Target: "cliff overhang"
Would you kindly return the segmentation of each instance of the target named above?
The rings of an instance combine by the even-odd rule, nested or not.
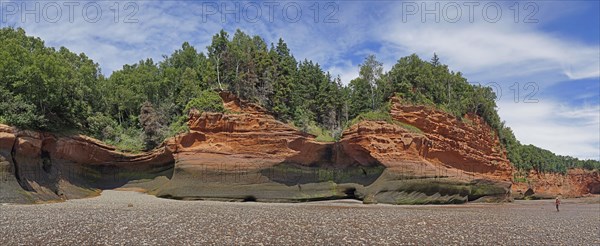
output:
[[[83,136],[59,137],[53,134],[19,130],[6,126],[0,126],[0,171],[4,176],[1,202],[25,202],[88,197],[103,189],[136,188],[161,197],[180,199],[200,199],[236,201],[294,202],[344,198],[360,199],[366,203],[427,204],[463,203],[469,201],[510,201],[512,169],[495,133],[477,116],[467,116],[468,121],[461,121],[441,111],[426,107],[403,104],[399,98],[392,98],[390,114],[398,124],[381,121],[362,121],[348,128],[339,142],[325,143],[316,141],[314,137],[276,119],[260,106],[241,100],[230,93],[222,92],[221,96],[228,113],[191,112],[188,123],[190,131],[167,140],[158,148],[150,152],[135,154],[122,153],[96,140]],[[421,130],[417,132],[407,129],[406,124]]]

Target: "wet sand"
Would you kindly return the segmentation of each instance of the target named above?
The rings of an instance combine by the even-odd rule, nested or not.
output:
[[[346,200],[290,204],[258,203],[235,203],[204,201],[181,201],[162,199],[131,191],[104,191],[101,196],[58,203],[34,205],[0,205],[0,245],[37,245],[41,244],[62,245],[229,245],[233,244],[268,245],[466,245],[600,245],[600,197],[564,200],[560,212],[556,212],[552,200],[528,201],[517,201],[513,203],[489,204],[397,206],[391,205],[363,205],[360,201]]]

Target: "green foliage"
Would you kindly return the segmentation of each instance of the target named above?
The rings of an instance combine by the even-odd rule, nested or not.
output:
[[[114,119],[99,112],[97,112],[93,115],[88,117],[87,122],[88,120],[88,126],[87,133],[94,137],[98,139],[114,139],[118,136],[116,136],[116,130],[118,127],[118,123]]]
[[[359,77],[349,82],[349,118],[356,118],[359,114],[371,111],[379,110],[386,105],[385,104],[393,93],[393,89],[388,76],[383,73],[383,67],[381,62],[377,61],[375,55],[369,55],[360,66]]]
[[[333,133],[318,126],[313,122],[312,122],[305,126],[305,132],[306,132],[312,135],[316,136],[315,140],[321,142],[334,142],[338,140],[339,140],[340,135],[337,136]]]
[[[515,177],[513,180],[515,181],[513,182],[526,183],[528,182],[527,178],[523,177]]]
[[[123,128],[122,126],[118,126],[113,132],[114,138],[110,139],[105,139],[106,142],[116,147],[120,151],[127,152],[136,153],[140,152],[146,148],[144,144],[144,133],[140,129],[132,127],[128,128]]]
[[[177,120],[172,123],[169,127],[169,136],[174,136],[178,134],[183,133],[189,132],[189,127],[187,124],[188,118],[189,117],[181,115],[183,116],[178,117]]]
[[[592,160],[583,161],[570,157],[558,156],[549,151],[530,145],[523,146],[518,141],[510,128],[506,127],[500,119],[496,109],[496,96],[491,88],[469,84],[460,72],[456,73],[449,71],[448,67],[439,62],[439,58],[435,54],[431,62],[425,62],[415,55],[411,55],[400,59],[396,65],[388,72],[387,76],[393,83],[394,90],[403,100],[415,104],[433,105],[451,114],[469,124],[470,122],[461,116],[472,114],[482,117],[493,130],[493,134],[497,134],[503,146],[507,151],[509,160],[517,169],[526,170],[534,169],[541,172],[549,172],[566,173],[568,168],[579,167],[589,169],[596,169],[600,167],[600,162]]]
[[[83,54],[77,55],[62,47],[58,50],[45,46],[43,41],[38,38],[28,37],[22,29],[2,28],[0,32],[0,81],[1,100],[0,104],[0,115],[6,122],[23,128],[45,130],[53,130],[61,128],[81,128],[86,125],[86,119],[91,110],[98,102],[98,93],[95,93],[94,86],[100,78],[98,65],[94,63]]]
[[[510,162],[519,170],[535,170],[539,172],[550,172],[566,174],[568,169],[573,168],[581,168],[591,170],[600,170],[600,162],[593,160],[580,160],[574,157],[557,155],[547,150],[531,145],[519,145],[513,147],[511,157],[515,159]]]
[[[402,127],[410,132],[415,133],[422,134],[423,132],[418,127],[405,123],[394,120],[391,116],[389,112],[390,111],[369,111],[371,112],[362,113],[352,120],[349,125],[353,125],[362,121],[368,120],[369,121],[384,121],[388,123],[397,125]]]
[[[357,79],[352,80],[349,85],[351,93],[350,94],[350,112],[349,114],[350,118],[354,118],[363,113],[366,113],[372,110],[374,110],[371,105],[370,90],[371,90],[370,86],[366,80],[359,78],[355,78]]]
[[[148,148],[144,144],[144,138],[145,136],[142,130],[134,127],[124,128],[120,125],[112,118],[101,113],[96,113],[88,118],[89,126],[86,133],[94,137],[102,140],[116,147],[120,151],[136,153]]]
[[[183,112],[189,112],[189,110],[194,109],[198,110],[201,112],[223,112],[225,111],[222,100],[218,93],[211,91],[206,90],[200,92],[199,96],[195,98],[188,102]]]
[[[22,128],[26,128],[33,129],[45,126],[46,122],[45,118],[37,113],[35,105],[32,104],[23,99],[21,95],[14,96],[8,91],[0,87],[0,123],[7,124]]]
[[[291,119],[292,111],[293,109],[292,105],[294,76],[297,69],[297,63],[295,59],[291,54],[287,46],[283,40],[279,39],[277,46],[271,54],[272,60],[276,63],[274,70],[275,78],[273,81],[273,86],[272,109],[275,114],[282,119],[287,120]]]
[[[346,85],[323,70],[320,65],[309,60],[297,61],[282,38],[269,46],[260,36],[250,36],[239,30],[231,37],[224,29],[214,36],[204,54],[186,42],[177,50],[158,62],[148,59],[124,67],[106,78],[100,74],[99,66],[83,54],[76,54],[63,47],[57,49],[46,46],[41,39],[27,36],[23,29],[1,28],[0,34],[0,122],[21,128],[59,132],[83,132],[114,145],[125,151],[139,151],[157,146],[167,137],[186,131],[189,110],[193,108],[203,111],[225,112],[217,90],[229,90],[245,100],[257,103],[274,113],[278,119],[292,123],[304,131],[316,135],[318,141],[338,141],[344,128],[361,120],[381,120],[402,126],[411,132],[422,133],[416,127],[393,120],[389,113],[389,97],[395,94],[408,103],[433,106],[453,115],[467,124],[472,124],[463,116],[470,114],[482,117],[498,136],[511,162],[518,169],[565,173],[568,168],[599,169],[600,162],[556,155],[548,151],[529,145],[521,145],[512,132],[499,118],[496,108],[496,96],[491,88],[471,84],[458,72],[450,71],[435,53],[431,61],[424,61],[414,54],[399,59],[390,71],[384,73],[382,64],[373,55],[367,56],[359,68],[359,76]]]
[[[524,183],[528,183],[527,175],[527,171],[521,170],[517,170],[517,172],[514,172],[513,175],[513,181],[515,182]]]
[[[408,103],[430,105],[435,106],[459,118],[469,113],[479,115],[494,129],[499,130],[502,124],[497,113],[495,101],[496,97],[491,88],[474,85],[469,84],[460,72],[456,73],[449,70],[447,66],[439,63],[439,58],[435,55],[431,63],[422,60],[414,54],[407,57],[401,58],[398,62],[387,74],[389,80],[394,82],[392,84],[394,92]]]
[[[389,123],[394,123],[394,121],[389,112],[379,111],[367,111],[369,112],[362,113],[360,114],[350,122],[350,125],[353,125],[362,121],[368,120],[369,121],[385,121]]]
[[[417,127],[406,123],[395,121],[395,123],[406,129],[411,132],[416,133],[423,134],[423,131]]]

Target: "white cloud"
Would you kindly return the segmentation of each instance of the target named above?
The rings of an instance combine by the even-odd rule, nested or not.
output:
[[[358,77],[359,73],[358,70],[358,66],[353,65],[349,62],[341,66],[334,66],[327,69],[333,77],[335,77],[339,75],[342,82],[346,84],[347,84],[352,80]]]
[[[379,35],[383,40],[397,45],[399,53],[406,52],[414,52],[421,55],[429,56],[434,52],[443,57],[455,68],[468,74],[478,74],[482,77],[486,77],[495,79],[521,77],[537,78],[541,76],[548,82],[558,82],[567,79],[573,79],[594,78],[600,76],[600,49],[598,45],[586,45],[565,38],[561,38],[535,30],[530,27],[507,22],[499,22],[494,24],[486,23],[437,24],[407,23],[391,24],[391,26],[382,26]],[[548,81],[547,73],[555,75],[553,81]]]
[[[149,57],[158,62],[163,54],[170,54],[186,40],[202,52],[209,43],[213,35],[223,28],[232,34],[238,27],[251,35],[260,35],[268,42],[276,42],[280,36],[284,39],[298,60],[310,59],[317,62],[334,76],[339,75],[345,84],[358,75],[358,66],[366,54],[374,53],[388,71],[400,57],[415,53],[427,60],[435,51],[454,71],[462,71],[470,80],[483,83],[499,81],[506,93],[512,83],[536,81],[542,91],[545,87],[559,82],[600,76],[600,46],[596,44],[587,44],[540,29],[541,25],[533,24],[514,23],[508,14],[498,23],[484,23],[479,17],[474,24],[464,21],[457,23],[421,23],[417,16],[417,21],[402,22],[400,2],[375,2],[359,1],[337,2],[339,8],[334,17],[339,23],[326,23],[322,21],[329,12],[322,8],[318,24],[314,22],[311,6],[314,2],[300,2],[304,13],[299,23],[287,23],[280,14],[276,14],[274,21],[269,22],[263,11],[263,18],[255,23],[230,21],[222,24],[220,15],[211,16],[206,23],[201,20],[202,4],[186,1],[136,1],[140,9],[135,16],[139,23],[122,23],[125,13],[121,11],[120,22],[115,24],[109,8],[114,2],[100,2],[104,15],[98,23],[86,23],[80,15],[76,15],[75,23],[69,23],[65,17],[57,23],[41,22],[21,22],[18,15],[11,18],[8,24],[24,27],[28,34],[40,37],[52,46],[65,46],[77,53],[83,52],[102,66],[105,76],[125,64],[130,64]],[[576,107],[566,106],[559,101],[544,100],[537,104],[520,104],[500,102],[500,113],[522,142],[535,144],[561,154],[569,154],[585,158],[598,158],[599,141],[597,105]],[[545,3],[541,4],[539,20],[550,22],[568,18],[582,9],[575,4]]]
[[[162,60],[162,55],[170,54],[176,49],[180,47],[183,42],[187,41],[193,44],[208,44],[213,34],[219,31],[220,26],[212,23],[201,23],[195,15],[194,6],[185,1],[177,2],[160,2],[140,1],[134,2],[139,10],[131,18],[138,21],[131,23],[124,22],[130,12],[125,10],[125,3],[121,2],[119,6],[121,11],[117,17],[119,22],[115,23],[114,2],[93,2],[102,7],[102,15],[96,23],[86,21],[82,13],[85,2],[77,2],[80,4],[74,7],[73,24],[66,14],[67,8],[62,4],[63,16],[55,23],[45,21],[43,11],[38,12],[42,14],[41,22],[35,22],[32,15],[24,23],[21,19],[22,13],[8,16],[8,25],[13,25],[24,28],[28,35],[40,37],[49,45],[58,47],[64,46],[77,53],[85,53],[95,61],[99,63],[105,75],[109,75],[113,71],[119,69],[126,64],[131,64],[147,58],[152,58],[156,61]],[[18,3],[19,11],[26,5],[30,9],[34,9],[33,2]],[[42,10],[45,5],[53,2],[40,1],[38,10]],[[214,28],[208,31],[204,28]],[[205,47],[198,47],[202,51]]]
[[[418,17],[403,23],[401,16],[403,11],[399,3],[373,3],[351,2],[340,7],[345,9],[341,24],[328,28],[329,35],[324,37],[312,36],[301,43],[301,52],[318,61],[322,61],[325,54],[334,62],[345,53],[355,52],[358,44],[366,42],[378,43],[384,45],[378,50],[364,49],[375,54],[388,68],[401,57],[415,52],[427,60],[436,51],[444,62],[451,65],[451,69],[461,71],[472,81],[487,82],[498,82],[508,86],[517,81],[523,83],[533,81],[544,87],[563,81],[590,78],[597,78],[600,74],[600,47],[596,44],[585,44],[561,35],[537,30],[542,25],[519,23],[515,23],[509,14],[496,23],[488,23],[477,17],[475,23],[469,23],[465,17],[459,23],[435,23],[430,21],[423,24]],[[346,67],[333,66],[331,72],[347,71],[359,64],[345,63]],[[561,4],[543,4],[544,9],[554,9],[555,13],[561,11]],[[553,18],[546,12],[538,17],[542,21]],[[316,42],[320,46],[309,45]],[[312,28],[322,28],[321,25]],[[572,13],[574,8],[569,8]]]
[[[517,138],[524,144],[532,144],[552,151],[558,154],[575,156],[580,158],[600,160],[600,105],[589,105],[576,107],[563,104],[559,102],[550,100],[543,100],[538,103],[515,103],[508,100],[498,102],[500,116],[513,130]]]

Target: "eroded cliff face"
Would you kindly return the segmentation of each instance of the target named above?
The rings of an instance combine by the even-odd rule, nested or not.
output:
[[[227,93],[221,93],[225,107],[233,114],[207,113],[193,113],[190,118],[190,133],[178,137],[177,142],[175,173],[169,183],[156,191],[157,196],[185,199],[210,199],[276,201],[301,201],[342,198],[357,198],[368,202],[401,203],[461,203],[471,200],[486,200],[501,201],[509,198],[511,170],[504,152],[495,150],[485,144],[499,144],[492,134],[472,146],[461,142],[460,132],[485,130],[479,121],[474,122],[475,127],[463,126],[457,129],[443,124],[458,124],[442,113],[421,108],[400,108],[400,102],[394,98],[392,115],[400,121],[412,115],[427,118],[424,122],[405,122],[420,128],[423,132],[412,132],[399,125],[383,122],[365,121],[351,127],[343,133],[343,139],[336,143],[326,143],[316,142],[314,137],[300,132],[288,125],[276,120],[260,107],[242,101]],[[472,138],[481,138],[482,133],[473,133]]]
[[[600,194],[600,174],[597,170],[593,171],[580,169],[569,169],[566,175],[551,173],[538,173],[534,171],[531,171],[526,178],[526,182],[515,182],[512,188],[513,196],[517,198],[554,198],[558,196],[563,197],[579,197],[594,194]]]
[[[251,200],[268,201],[303,201],[346,197],[346,187],[339,188],[338,184],[352,181],[361,183],[370,182],[377,178],[383,168],[373,169],[369,168],[377,163],[359,163],[338,149],[339,144],[315,142],[313,137],[277,120],[257,105],[246,103],[227,93],[221,93],[225,108],[233,112],[228,114],[191,112],[189,124],[190,132],[177,137],[173,140],[177,145],[175,156],[175,172],[172,179],[165,185],[156,190],[157,196],[181,199]],[[341,172],[347,172],[342,178]],[[353,175],[360,172],[362,176]]]
[[[347,150],[367,153],[387,168],[380,180],[367,189],[366,197],[373,196],[375,200],[391,203],[457,203],[474,200],[487,201],[507,201],[511,183],[512,168],[498,140],[489,127],[478,117],[468,117],[464,123],[445,113],[430,108],[403,104],[400,99],[393,97],[391,103],[391,116],[397,123],[365,121],[354,125],[345,132],[341,143]]]
[[[0,202],[34,202],[52,200],[60,200],[87,197],[97,194],[100,189],[109,189],[121,187],[133,180],[151,180],[161,176],[171,178],[174,161],[169,146],[164,146],[152,152],[136,155],[121,153],[109,146],[90,138],[83,136],[58,137],[52,134],[29,131],[22,131],[0,124]]]
[[[415,126],[422,130],[426,137],[430,140],[430,144],[424,157],[433,162],[485,176],[492,179],[511,180],[512,174],[512,169],[505,150],[501,146],[499,139],[494,130],[487,125],[481,117],[467,114],[462,121],[446,113],[424,106],[404,105],[399,98],[392,97],[391,114],[395,120]]]
[[[344,198],[355,198],[365,201],[397,204],[458,203],[469,201],[503,201],[510,198],[512,169],[493,131],[480,118],[468,116],[467,120],[459,121],[445,113],[424,107],[405,105],[398,98],[393,98],[391,115],[398,122],[368,121],[361,122],[344,131],[341,141],[334,143],[318,142],[311,136],[275,119],[259,106],[242,101],[229,93],[221,93],[225,108],[231,113],[206,113],[192,112],[188,123],[190,132],[170,139],[154,151],[135,155],[122,153],[93,139],[82,136],[58,137],[52,134],[21,131],[5,126],[0,126],[0,174],[6,174],[0,189],[0,202],[19,202],[83,197],[93,195],[100,189],[109,189],[121,187],[138,188],[160,197],[180,199],[203,199],[249,201],[305,201]]]

